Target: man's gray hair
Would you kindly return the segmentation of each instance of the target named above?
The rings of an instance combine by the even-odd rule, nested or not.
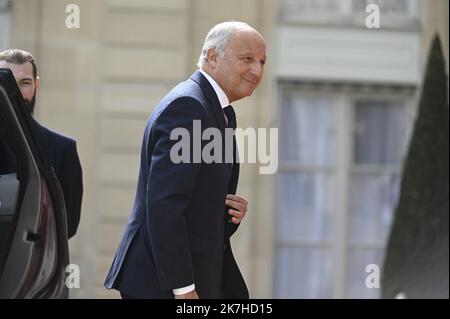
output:
[[[250,27],[247,23],[238,21],[227,21],[216,25],[209,31],[205,38],[204,42],[198,61],[197,65],[200,69],[207,61],[207,53],[209,49],[213,49],[217,54],[223,58],[225,55],[226,48],[231,34],[235,31],[241,29]]]

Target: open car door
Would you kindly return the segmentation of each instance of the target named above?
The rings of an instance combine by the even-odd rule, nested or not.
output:
[[[22,97],[10,69],[0,69],[0,298],[64,298],[69,295],[65,283],[66,267],[69,263],[66,215],[63,194],[53,169],[49,168],[44,158],[33,129],[31,116],[24,106]]]

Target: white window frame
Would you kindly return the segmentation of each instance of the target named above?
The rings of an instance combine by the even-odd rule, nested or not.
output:
[[[349,248],[376,249],[383,249],[386,243],[381,241],[365,242],[356,245],[347,241],[347,222],[349,207],[349,194],[351,177],[354,172],[371,173],[376,174],[386,172],[401,175],[401,165],[353,165],[353,133],[355,121],[354,119],[356,100],[378,100],[403,103],[406,109],[407,125],[405,152],[409,143],[415,111],[414,107],[416,100],[415,88],[396,88],[374,89],[368,88],[362,92],[353,92],[351,88],[342,87],[337,90],[331,86],[328,90],[323,84],[316,89],[307,84],[297,86],[287,81],[279,85],[280,107],[279,114],[281,114],[283,105],[282,99],[285,91],[294,89],[306,95],[320,95],[329,94],[336,103],[336,119],[338,123],[336,130],[337,135],[336,144],[336,159],[334,167],[323,167],[307,166],[293,163],[288,164],[280,162],[279,171],[334,173],[336,193],[336,224],[334,240],[280,240],[276,230],[275,233],[275,256],[277,256],[277,249],[281,246],[293,246],[301,248],[332,248],[334,257],[334,273],[332,298],[346,298],[345,293],[347,252]],[[278,261],[274,259],[274,286],[277,279],[276,269]],[[278,219],[278,212],[275,213]],[[275,288],[273,292],[275,296]]]

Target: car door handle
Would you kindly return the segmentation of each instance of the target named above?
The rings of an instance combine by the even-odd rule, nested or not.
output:
[[[29,232],[27,232],[26,239],[27,241],[31,242],[35,242],[41,239],[41,235],[37,233]]]

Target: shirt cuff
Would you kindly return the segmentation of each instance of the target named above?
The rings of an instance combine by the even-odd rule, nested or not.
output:
[[[185,287],[174,289],[173,288],[173,293],[174,295],[178,295],[185,294],[194,290],[195,290],[195,284],[191,284],[191,285]]]

